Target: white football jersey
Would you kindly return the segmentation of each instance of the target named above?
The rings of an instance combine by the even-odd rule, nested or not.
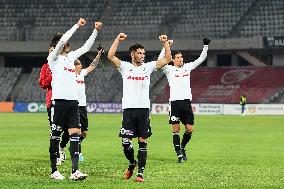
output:
[[[203,62],[206,58],[207,57],[208,45],[204,45],[203,51],[202,52],[199,58],[193,62],[187,63],[185,63],[181,68],[169,65],[165,65],[165,66],[161,68],[166,75],[169,83],[170,89],[170,97],[169,101],[182,100],[188,99],[192,100],[192,96],[190,84],[190,72]],[[164,49],[160,54],[159,58],[163,57]]]
[[[73,34],[79,27],[76,23],[74,26],[63,35],[53,51],[49,55],[47,59],[50,68],[52,72],[52,100],[56,99],[73,100],[78,100],[77,90],[76,85],[76,81],[75,68],[74,61],[80,57],[83,54],[90,50],[94,42],[98,32],[95,29],[92,34],[86,42],[82,47],[74,51],[69,52],[66,57],[61,55],[60,54],[65,44]]]
[[[76,75],[76,81],[77,91],[79,106],[86,106],[86,99],[85,86],[85,82],[84,78],[87,74],[87,70],[86,69],[82,69],[79,75]]]
[[[156,61],[148,62],[149,63],[144,63],[140,66],[136,67],[131,63],[129,62],[121,61],[121,64],[119,70],[122,76],[123,80],[123,90],[122,105],[122,109],[133,108],[150,108],[149,90],[150,82],[150,76],[152,72],[156,70]]]

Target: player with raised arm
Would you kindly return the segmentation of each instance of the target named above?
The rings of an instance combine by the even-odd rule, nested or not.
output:
[[[82,47],[74,51],[70,51],[70,49],[68,41],[75,31],[80,27],[86,24],[85,20],[81,18],[74,26],[63,35],[59,33],[54,36],[51,42],[56,45],[53,51],[48,55],[48,64],[52,72],[52,100],[51,116],[52,122],[50,144],[51,177],[52,179],[59,180],[65,179],[57,169],[56,160],[61,132],[65,129],[61,127],[68,128],[70,143],[70,151],[72,162],[72,170],[70,178],[72,180],[80,180],[85,179],[88,175],[80,172],[78,167],[79,155],[80,127],[79,120],[78,97],[76,83],[75,67],[74,62],[77,59],[82,55],[90,50],[101,27],[103,23],[97,22],[95,24],[95,28],[90,37]]]
[[[138,182],[144,182],[143,173],[146,165],[147,153],[147,139],[152,135],[151,131],[149,114],[150,104],[149,94],[150,76],[153,71],[166,65],[171,59],[170,49],[166,35],[159,36],[160,41],[162,42],[165,49],[165,57],[159,60],[146,63],[144,63],[145,53],[143,45],[138,43],[131,46],[129,50],[132,61],[133,63],[122,61],[115,56],[116,51],[120,42],[126,40],[127,35],[121,32],[114,41],[108,53],[108,58],[119,70],[123,79],[123,95],[122,100],[123,118],[119,136],[122,137],[122,145],[125,157],[129,160],[129,166],[124,175],[124,179],[130,179],[137,164],[137,163],[134,157],[134,150],[132,144],[132,138],[138,137],[138,142],[139,148],[137,158],[138,156],[138,168],[137,177],[134,179]]]
[[[192,135],[194,122],[194,116],[191,105],[192,97],[191,89],[190,84],[190,72],[203,62],[207,58],[208,44],[210,43],[210,39],[204,37],[203,42],[204,46],[201,54],[199,58],[192,62],[188,63],[183,63],[183,57],[181,52],[177,51],[172,54],[173,62],[174,65],[167,65],[162,68],[163,71],[166,75],[169,83],[170,89],[170,99],[169,118],[169,122],[172,126],[173,134],[173,143],[178,159],[178,163],[182,163],[184,160],[188,160],[185,152],[185,148],[187,144],[190,140]],[[185,131],[183,136],[181,143],[179,134],[180,130],[180,121],[185,125]],[[165,57],[165,49],[163,49],[158,59]]]
[[[79,161],[84,161],[84,159],[83,155],[81,151],[82,142],[87,135],[88,127],[88,120],[86,104],[85,82],[84,76],[85,77],[86,76],[96,68],[101,56],[104,52],[104,48],[101,48],[98,53],[94,60],[92,62],[86,69],[82,69],[82,65],[80,61],[77,59],[74,63],[75,66],[76,82],[78,96],[80,121],[81,127],[80,139],[79,152]],[[63,162],[65,159],[65,153],[64,149],[69,140],[70,139],[65,137],[63,138],[62,136],[62,140],[60,144],[59,150],[60,156]]]

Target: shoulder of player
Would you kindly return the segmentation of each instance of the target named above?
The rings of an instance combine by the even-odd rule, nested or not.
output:
[[[121,61],[121,66],[126,67],[135,67],[132,63],[125,61]]]

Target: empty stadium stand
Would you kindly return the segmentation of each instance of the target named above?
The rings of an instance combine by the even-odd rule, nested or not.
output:
[[[0,101],[6,101],[7,98],[11,92],[13,88],[21,73],[21,68],[9,68],[5,67],[0,69],[0,90],[1,88],[0,97]]]
[[[241,24],[239,34],[242,37],[248,37],[264,35],[282,35],[284,30],[283,17],[283,10],[284,2],[281,0],[217,0],[208,1],[192,0],[188,1],[180,0],[161,0],[157,1],[147,0],[113,0],[109,1],[105,0],[70,0],[66,1],[52,0],[48,1],[38,0],[14,1],[0,0],[0,24],[1,28],[0,33],[0,40],[29,40],[34,41],[49,40],[54,33],[59,31],[64,32],[81,17],[85,18],[89,21],[102,20],[104,23],[104,35],[98,37],[104,40],[112,39],[118,33],[123,31],[134,39],[151,39],[155,38],[161,33],[166,33],[171,36],[177,38],[201,38],[205,36],[213,38],[228,38],[236,25]],[[80,40],[85,40],[92,27],[90,24],[80,30],[83,32],[74,38]],[[251,15],[247,13],[252,10],[254,10]],[[246,22],[240,22],[243,18]]]

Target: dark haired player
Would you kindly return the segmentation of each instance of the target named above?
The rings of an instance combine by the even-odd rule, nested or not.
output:
[[[85,19],[80,19],[74,26],[63,35],[61,34],[56,34],[51,41],[51,44],[55,47],[48,57],[48,63],[52,73],[52,100],[51,116],[52,122],[50,144],[51,177],[52,179],[59,180],[65,179],[57,169],[56,160],[61,132],[65,126],[68,130],[70,141],[70,151],[72,162],[72,170],[70,178],[72,180],[81,180],[86,178],[87,174],[80,172],[78,167],[79,153],[80,130],[78,104],[78,98],[76,84],[75,66],[73,62],[82,55],[90,50],[100,29],[103,23],[96,22],[94,31],[84,45],[80,48],[74,51],[70,51],[68,40],[78,28],[86,24]]]
[[[172,54],[173,61],[173,65],[165,65],[162,69],[166,75],[169,83],[170,89],[170,95],[169,122],[172,126],[173,132],[173,140],[174,148],[176,152],[178,159],[178,163],[182,163],[184,160],[188,160],[185,152],[185,148],[187,144],[191,138],[193,130],[194,120],[194,116],[191,105],[192,97],[191,89],[190,84],[190,72],[203,62],[207,58],[208,44],[210,43],[210,39],[204,37],[203,42],[204,46],[201,54],[199,58],[192,62],[188,63],[183,63],[183,57],[181,52],[177,51]],[[183,135],[182,141],[180,144],[180,138],[179,134],[180,130],[180,121],[185,127],[185,131]],[[163,49],[158,59],[163,58],[165,54],[165,49]]]
[[[138,172],[135,180],[138,182],[144,182],[143,173],[146,165],[147,153],[147,138],[151,136],[151,131],[149,113],[150,103],[149,94],[150,76],[153,71],[166,65],[171,59],[170,50],[166,35],[161,35],[159,38],[163,44],[165,49],[165,58],[155,61],[144,63],[145,53],[143,45],[138,43],[131,46],[129,50],[132,61],[133,63],[122,61],[115,56],[116,51],[120,42],[126,39],[128,36],[121,32],[114,41],[108,53],[108,58],[119,70],[123,79],[123,92],[122,103],[123,115],[122,126],[120,132],[120,136],[122,139],[122,145],[125,156],[129,162],[129,166],[124,175],[124,179],[129,179],[132,175],[137,163],[134,157],[134,150],[132,144],[132,138],[138,137],[139,150],[138,151]]]

